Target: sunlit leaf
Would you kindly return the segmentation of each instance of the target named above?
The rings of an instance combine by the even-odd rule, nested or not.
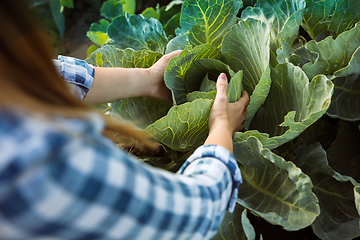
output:
[[[286,61],[281,58],[277,60],[276,51],[281,47],[285,47],[290,48],[294,40],[298,33],[299,27],[301,23],[302,19],[302,13],[306,5],[305,0],[258,0],[253,7],[248,7],[242,12],[241,17],[244,21],[249,18],[253,18],[261,21],[265,23],[270,27],[271,37],[270,50],[271,48],[271,66],[275,67],[278,61],[281,60],[280,63],[284,63]]]
[[[89,30],[86,35],[91,41],[100,46],[101,46],[107,41],[108,37],[107,33],[107,29],[110,24],[110,22],[104,19],[100,19],[100,24],[96,23],[92,23]]]
[[[168,88],[172,91],[174,102],[177,104],[181,104],[186,102],[186,95],[187,93],[185,85],[186,77],[186,73],[192,63],[193,62],[198,59],[220,59],[222,55],[221,54],[220,50],[207,44],[195,47],[191,50],[186,50],[182,51],[180,55],[171,59],[165,72],[165,83]],[[201,83],[202,79],[197,80]]]
[[[271,84],[269,63],[270,57],[270,31],[269,26],[257,20],[252,19],[248,19],[245,21],[241,21],[231,28],[231,29],[225,36],[222,45],[222,51],[226,58],[232,70],[236,72],[240,70],[244,70],[243,88],[252,97],[248,108],[248,112],[244,126],[247,130],[256,112],[265,100],[270,88],[270,82]],[[250,42],[253,44],[248,44]]]
[[[168,40],[165,32],[160,22],[153,18],[148,19],[140,15],[130,15],[126,13],[125,15],[121,15],[114,18],[108,28],[108,35],[110,39],[110,42],[119,48],[123,49],[128,48],[132,48],[135,50],[141,50],[145,49],[157,52],[164,53]]]
[[[171,52],[177,50],[191,49],[192,47],[188,40],[188,37],[184,35],[180,36],[178,36],[174,38],[169,41],[166,47],[166,54]]]
[[[334,73],[335,78],[333,79],[334,87],[334,92],[331,104],[327,112],[330,116],[352,121],[360,120],[360,55],[360,46],[355,52],[349,62],[349,65],[339,70]]]
[[[153,7],[149,7],[144,10],[141,14],[142,15],[146,18],[150,18],[151,17],[159,20],[160,16],[160,10],[158,6],[157,6],[155,10]]]
[[[112,113],[122,118],[121,119],[130,121],[140,128],[145,129],[149,125],[153,123],[157,120],[164,116],[172,106],[170,103],[143,97],[134,98],[123,100],[118,100],[111,104]]]
[[[178,106],[173,106],[165,116],[147,127],[145,131],[158,141],[171,148],[177,151],[188,151],[193,150],[202,145],[208,134],[208,118],[213,101],[214,100],[199,99],[194,101],[182,104]]]
[[[303,22],[302,26],[306,29],[310,36],[314,39],[321,33],[326,31],[330,32],[332,36],[336,37],[342,32],[351,28],[360,20],[360,2],[357,0],[324,0],[320,1],[316,0],[306,0],[306,7],[304,13]]]
[[[220,0],[222,1],[212,0],[205,1],[197,0],[187,0],[183,3],[180,21],[180,25],[183,30],[188,32],[189,42],[195,46],[207,43],[219,48],[223,36],[230,27],[235,23],[237,14],[242,5],[242,0]]]
[[[215,83],[220,73],[225,73],[230,80],[234,73],[229,67],[229,66],[219,60],[213,59],[199,59],[194,61],[193,61],[186,73],[185,77],[185,81],[184,83],[186,91],[190,93],[194,91],[199,90],[202,83],[202,79],[206,76],[213,82]]]
[[[293,139],[323,115],[329,107],[333,90],[333,83],[324,76],[320,75],[316,77],[310,82],[303,71],[298,67],[296,67],[291,64],[279,64],[276,68],[271,70],[271,88],[269,93],[263,106],[258,110],[256,115],[251,122],[250,129],[255,129],[244,132],[238,132],[234,134],[235,145],[240,144],[244,140],[250,136],[255,136],[261,141],[265,148],[272,149],[281,145]]]
[[[130,14],[134,14],[135,13],[136,5],[136,0],[122,0],[123,6],[123,10],[124,14],[126,12]]]
[[[304,65],[302,68],[307,75],[310,80],[315,76],[319,74],[330,75],[334,74],[336,71],[348,65],[349,62],[356,49],[360,46],[360,25],[357,25],[356,27],[339,35],[335,40],[330,36],[323,40],[324,41],[317,42],[313,40],[307,43],[306,46],[307,49],[318,54],[318,56],[315,62],[310,62]]]
[[[72,8],[74,7],[73,0],[60,0],[60,4],[65,7]]]
[[[289,161],[288,162],[283,159],[262,146],[259,140],[253,137],[249,137],[241,147],[234,147],[234,155],[239,163],[242,163],[240,167],[243,179],[243,183],[238,188],[239,192],[237,202],[248,209],[256,215],[260,216],[270,223],[283,226],[287,230],[293,231],[301,229],[310,225],[320,213],[318,200],[312,190],[313,185],[310,178],[301,171],[296,165]]]
[[[241,93],[243,89],[242,86],[243,73],[244,72],[240,71],[237,73],[232,77],[228,86],[227,94],[228,100],[231,103],[237,101],[241,97]],[[206,99],[215,100],[216,92],[216,90],[214,91],[206,92],[198,91],[194,91],[190,93],[187,94],[187,101],[191,102],[197,99]],[[213,82],[210,80],[209,80],[209,81]],[[216,89],[216,85],[215,88]]]

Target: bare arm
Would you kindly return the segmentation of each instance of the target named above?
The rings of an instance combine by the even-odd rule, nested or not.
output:
[[[110,102],[115,100],[124,99],[135,97],[148,97],[165,101],[171,101],[171,93],[164,83],[164,73],[170,59],[179,55],[181,51],[175,51],[166,55],[165,55],[151,67],[146,69],[144,68],[109,68],[95,67],[95,76],[91,87],[83,101],[84,102],[90,105]]]
[[[227,89],[228,85],[226,75],[222,73],[219,77],[217,81],[217,92],[216,96],[215,101],[211,110],[209,118],[209,135],[204,144],[205,145],[215,144],[216,145],[220,145],[228,149],[233,154],[233,144],[232,137],[235,131],[241,130],[243,127],[242,123],[245,119],[247,112],[247,107],[249,103],[249,98],[247,93],[243,90],[241,98],[237,102],[233,103],[228,103],[227,94]]]

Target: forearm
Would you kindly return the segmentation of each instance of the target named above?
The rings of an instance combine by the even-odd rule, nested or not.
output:
[[[125,99],[135,97],[143,97],[148,96],[151,90],[151,87],[149,74],[149,70],[144,68],[109,68],[95,67],[95,74],[93,82],[91,87],[85,98],[84,97],[83,102],[90,105],[110,102],[121,99]]]
[[[226,124],[217,124],[211,128],[209,135],[206,140],[204,144],[205,145],[219,145],[224,147],[232,153],[233,153],[233,145],[232,134],[228,127],[227,128]]]

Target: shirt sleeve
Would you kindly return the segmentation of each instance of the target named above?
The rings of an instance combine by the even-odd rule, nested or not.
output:
[[[3,176],[15,176],[17,180],[8,179],[12,187],[0,200],[0,233],[17,236],[12,239],[33,239],[40,236],[51,236],[61,239],[130,239],[134,240],[189,239],[210,239],[217,231],[222,222],[226,209],[232,210],[237,187],[242,178],[232,155],[223,147],[211,145],[201,147],[194,152],[177,174],[171,173],[139,162],[139,160],[113,145],[111,141],[101,135],[101,131],[84,126],[84,132],[77,134],[75,130],[69,135],[62,132],[45,132],[41,138],[41,131],[34,135],[34,139],[22,139],[22,146],[36,144],[37,148],[24,148],[16,153],[21,155],[16,158],[18,162],[13,162],[8,172],[4,172]],[[37,124],[36,130],[40,131],[43,126]],[[34,127],[28,123],[29,131],[33,131]],[[18,145],[14,145],[15,152]]]
[[[202,169],[205,167],[212,170],[213,175],[217,175],[217,169],[212,166],[213,161],[204,161],[204,159],[215,159],[222,162],[227,167],[231,174],[232,180],[232,189],[230,199],[228,203],[227,209],[229,212],[233,212],[235,208],[236,201],[238,194],[238,187],[242,182],[242,178],[241,173],[236,160],[232,154],[225,148],[219,145],[207,145],[199,148],[190,156],[180,169],[178,173],[187,174],[191,171],[191,174],[197,173],[198,174],[203,174]]]
[[[58,60],[54,60],[54,63],[59,73],[63,76],[64,80],[67,84],[70,92],[74,95],[81,100],[85,97],[89,90],[92,84],[94,77],[95,71],[93,66],[87,63],[83,60],[78,59],[71,57],[63,56],[59,55]]]

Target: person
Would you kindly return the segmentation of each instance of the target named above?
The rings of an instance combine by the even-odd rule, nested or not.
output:
[[[56,64],[52,61],[52,50],[43,34],[35,23],[23,1],[1,1],[0,6],[0,173],[0,240],[41,238],[68,239],[209,239],[217,232],[226,210],[234,210],[237,188],[241,181],[240,171],[232,154],[232,134],[242,128],[249,99],[245,91],[236,103],[229,103],[226,96],[227,82],[225,74],[221,74],[217,82],[217,93],[209,118],[209,134],[203,146],[199,147],[186,161],[178,173],[171,173],[139,162],[137,158],[116,146],[114,141],[137,141],[149,147],[155,145],[151,138],[141,131],[96,112],[89,105],[138,96],[144,96],[169,100],[170,94],[163,81],[164,72],[169,60],[178,55],[179,51],[165,55],[149,69],[96,68],[79,59],[61,56]]]

